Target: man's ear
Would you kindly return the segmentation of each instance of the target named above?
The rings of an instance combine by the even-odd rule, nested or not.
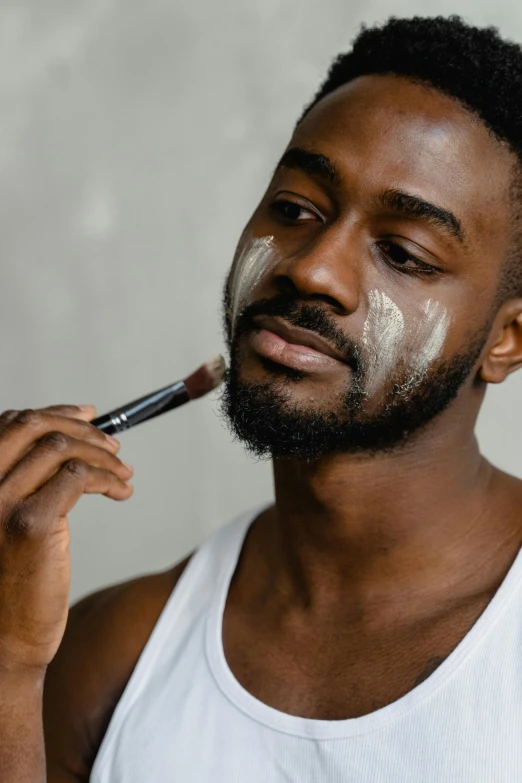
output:
[[[487,383],[502,383],[509,374],[522,367],[522,299],[511,299],[502,306],[497,314],[488,340],[489,348],[484,357],[479,373],[480,379]]]

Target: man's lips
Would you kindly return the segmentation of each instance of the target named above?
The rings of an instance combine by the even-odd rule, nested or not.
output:
[[[253,317],[254,330],[250,332],[249,337],[250,346],[259,354],[277,363],[302,371],[316,371],[334,369],[338,369],[340,363],[346,364],[345,360],[341,353],[326,340],[316,333],[304,328],[291,325],[280,316],[260,316]]]

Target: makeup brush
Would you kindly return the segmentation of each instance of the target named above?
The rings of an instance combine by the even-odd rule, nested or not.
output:
[[[225,362],[222,356],[216,356],[185,379],[177,382],[117,408],[93,420],[91,424],[109,435],[121,432],[141,423],[203,396],[218,386],[222,381],[226,367]]]

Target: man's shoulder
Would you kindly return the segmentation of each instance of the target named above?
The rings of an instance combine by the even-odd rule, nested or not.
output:
[[[494,480],[491,484],[497,489],[499,498],[506,503],[508,508],[512,508],[516,515],[522,513],[522,479],[497,468],[493,468],[492,476]]]
[[[95,757],[113,713],[150,635],[167,601],[185,568],[190,558],[163,572],[144,576],[103,589],[84,598],[71,608],[62,644],[47,673],[44,696],[44,717],[49,780],[87,780]]]
[[[111,635],[122,630],[138,632],[144,626],[148,627],[151,619],[155,624],[163,607],[175,586],[190,558],[186,559],[165,571],[140,576],[127,581],[104,588],[85,597],[71,607],[64,642],[68,641],[67,637],[76,633],[83,634],[87,624],[102,625],[106,626],[105,630]],[[107,637],[101,637],[99,641],[107,642]]]

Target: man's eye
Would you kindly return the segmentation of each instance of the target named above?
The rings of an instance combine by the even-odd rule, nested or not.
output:
[[[400,269],[410,272],[415,272],[423,274],[432,274],[440,271],[435,267],[427,264],[414,256],[401,246],[393,242],[387,241],[379,242],[379,250],[387,262]]]
[[[275,212],[278,216],[288,222],[299,222],[316,221],[319,217],[311,210],[307,209],[298,203],[287,200],[278,200],[270,205],[271,210]]]

